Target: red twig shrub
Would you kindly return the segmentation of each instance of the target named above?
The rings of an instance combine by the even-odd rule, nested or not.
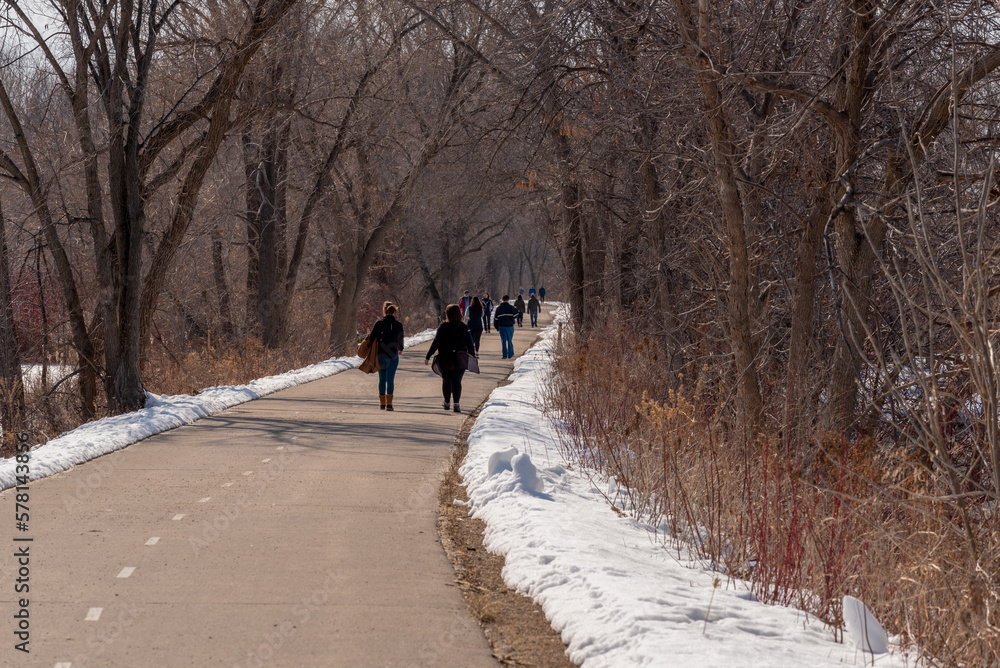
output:
[[[618,484],[612,503],[689,545],[695,556],[732,577],[747,580],[754,595],[764,602],[798,606],[827,622],[840,634],[842,597],[848,593],[865,601],[889,630],[946,665],[995,665],[1000,660],[998,627],[1000,539],[993,508],[981,505],[963,514],[949,494],[948,482],[922,458],[863,437],[852,442],[837,434],[822,434],[800,444],[776,436],[752,439],[728,429],[707,406],[722,405],[716,389],[702,381],[690,387],[676,381],[670,388],[654,344],[620,325],[595,332],[593,340],[573,342],[558,361],[548,406],[566,425],[563,447],[570,459],[614,478]],[[774,434],[789,433],[777,425]]]

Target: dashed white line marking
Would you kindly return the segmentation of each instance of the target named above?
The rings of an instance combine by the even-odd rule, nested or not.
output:
[[[98,607],[93,608],[89,608],[88,612],[85,618],[85,621],[98,621],[104,608]]]
[[[284,446],[279,446],[275,449],[279,450],[279,451],[284,449],[286,447]]]
[[[145,545],[150,546],[157,544],[160,539],[160,537],[150,537],[145,543]]]
[[[72,665],[71,662],[57,662],[54,667],[55,668],[71,668]]]
[[[204,503],[210,500],[211,499],[210,495],[209,497],[205,497],[199,500],[199,503]]]
[[[246,471],[242,473],[245,476],[249,476],[253,474],[253,471]]]
[[[186,516],[183,514],[176,514],[172,519],[172,520],[177,521],[182,519],[182,518]]]
[[[231,482],[227,482],[222,485],[223,488],[231,487],[234,484]]]
[[[127,578],[131,576],[136,569],[136,567],[124,567],[117,576],[117,578]]]
[[[262,460],[262,463],[268,463],[270,460],[270,458],[266,458]]]

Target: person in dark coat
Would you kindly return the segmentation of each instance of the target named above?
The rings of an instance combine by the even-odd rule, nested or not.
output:
[[[535,295],[532,295],[527,304],[527,309],[530,316],[531,326],[533,327],[537,327],[538,316],[540,308],[540,303],[538,299]]]
[[[484,328],[484,307],[479,297],[473,297],[472,301],[467,310],[468,324],[475,346],[477,356],[480,348],[480,343]]]
[[[519,294],[516,299],[514,305],[517,311],[517,317],[516,319],[518,328],[523,326],[523,316],[526,310],[526,304],[521,294]]]
[[[540,301],[544,303],[545,301],[546,290],[543,286],[539,288],[538,296],[539,294]]]
[[[518,313],[516,308],[509,301],[509,295],[504,295],[501,303],[497,308],[494,315],[494,324],[501,336],[502,348],[502,354],[504,359],[513,358],[514,354],[512,340],[514,332],[514,327]]]
[[[449,410],[452,397],[454,400],[453,412],[460,413],[460,401],[462,390],[461,382],[465,371],[459,352],[465,352],[475,357],[475,344],[468,327],[463,321],[461,307],[457,304],[450,304],[446,309],[446,321],[440,325],[425,358],[425,364],[429,364],[434,353],[438,352],[440,367],[442,375],[443,406],[445,410]]]
[[[394,411],[392,404],[394,390],[394,379],[399,361],[399,356],[402,352],[404,347],[404,334],[402,324],[395,319],[399,309],[387,300],[383,306],[384,317],[375,323],[369,335],[369,340],[378,342],[379,384],[380,410]]]
[[[491,331],[491,317],[494,307],[493,303],[488,292],[484,291],[481,301],[484,309],[483,321],[485,332],[488,333]]]

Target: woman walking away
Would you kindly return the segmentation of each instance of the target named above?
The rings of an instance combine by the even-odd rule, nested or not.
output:
[[[378,342],[379,376],[379,388],[380,410],[394,411],[392,404],[394,389],[394,378],[399,362],[399,357],[404,347],[404,334],[402,324],[395,319],[399,309],[387,300],[383,306],[384,317],[376,322],[369,336],[369,340]]]
[[[521,294],[519,294],[516,299],[514,305],[517,311],[517,315],[516,319],[518,328],[523,326],[523,317],[526,310],[526,304]]]
[[[491,316],[494,306],[488,292],[484,291],[483,296],[481,301],[484,309],[483,322],[484,328],[486,333],[490,333],[491,330],[490,323]]]
[[[438,352],[438,360],[442,377],[443,403],[444,410],[449,410],[452,397],[454,400],[454,412],[460,413],[461,381],[467,366],[467,357],[464,364],[461,353],[475,356],[475,345],[468,327],[463,321],[460,305],[452,304],[446,308],[446,321],[440,325],[425,358],[425,365],[429,364],[434,353]]]
[[[472,301],[467,310],[468,320],[468,327],[472,336],[475,346],[475,351],[478,356],[480,347],[480,343],[484,328],[484,309],[479,297],[473,297]]]
[[[509,303],[509,295],[504,295],[501,303],[495,311],[494,324],[501,336],[502,350],[502,355],[504,359],[513,358],[514,354],[512,340],[514,332],[514,327],[517,316],[517,311],[515,307]]]
[[[527,307],[530,316],[531,326],[533,327],[537,327],[538,316],[540,308],[540,303],[538,299],[535,295],[532,295],[528,302]]]

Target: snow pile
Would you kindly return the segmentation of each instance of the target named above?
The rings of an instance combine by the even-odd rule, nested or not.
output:
[[[488,476],[493,477],[508,471],[512,474],[506,478],[507,482],[503,488],[512,490],[518,487],[527,492],[544,492],[544,484],[539,478],[537,469],[531,460],[529,455],[525,453],[518,453],[517,448],[510,448],[506,450],[495,452],[490,455],[487,465]]]
[[[889,643],[885,631],[863,602],[851,596],[845,596],[843,600],[843,610],[844,624],[850,637],[856,646],[867,650],[875,654],[881,654],[889,651]]]
[[[589,477],[564,465],[557,443],[557,427],[540,412],[541,389],[548,376],[555,335],[552,327],[543,334],[543,340],[517,361],[510,385],[494,391],[470,434],[468,455],[461,469],[470,499],[470,514],[486,522],[486,546],[507,559],[503,574],[506,583],[536,600],[568,646],[570,659],[587,668],[603,666],[727,666],[816,666],[873,665],[889,668],[909,665],[900,654],[875,655],[833,640],[833,632],[800,611],[757,603],[744,582],[734,583],[705,568],[675,560],[676,552],[656,543],[647,526],[614,512]]]
[[[138,411],[93,421],[68,432],[31,451],[30,479],[34,480],[67,470],[78,464],[125,447],[155,434],[193,422],[200,418],[215,414],[232,407],[297,385],[327,377],[348,369],[357,368],[362,361],[358,356],[332,359],[278,375],[255,380],[245,385],[206,388],[197,395],[158,395],[147,393],[146,407]],[[12,459],[0,460],[0,491],[16,485],[15,469],[17,463]],[[433,339],[436,330],[429,329],[404,340],[407,348]]]

